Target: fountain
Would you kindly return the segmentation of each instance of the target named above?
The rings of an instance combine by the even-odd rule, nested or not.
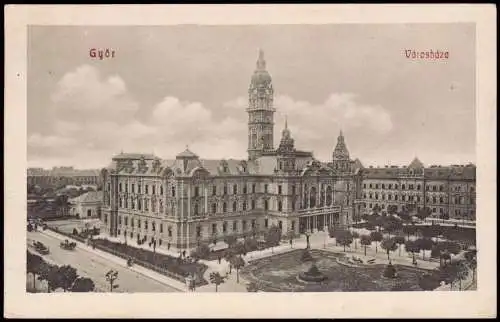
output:
[[[391,278],[392,279],[397,278],[397,273],[396,269],[392,264],[390,261],[389,263],[384,270],[383,275],[383,277],[387,278]]]
[[[306,249],[302,255],[302,261],[305,262],[310,262],[312,263],[310,267],[307,271],[300,272],[297,276],[297,278],[299,281],[311,283],[319,283],[325,281],[328,277],[321,273],[317,267],[314,259],[310,253],[308,249]]]

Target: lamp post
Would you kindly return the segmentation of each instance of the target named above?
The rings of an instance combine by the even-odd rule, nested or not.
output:
[[[306,248],[309,249],[310,249],[310,242],[309,240],[311,233],[308,231],[305,232],[306,240],[306,246],[307,244]]]

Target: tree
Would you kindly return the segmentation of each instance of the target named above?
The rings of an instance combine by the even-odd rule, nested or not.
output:
[[[255,282],[251,282],[246,285],[246,288],[249,293],[250,292],[258,292],[258,287],[256,283]]]
[[[239,283],[239,271],[245,264],[245,263],[244,259],[240,256],[234,256],[232,259],[232,266],[236,269],[237,277],[237,283]]]
[[[232,235],[228,235],[224,237],[224,241],[228,246],[228,248],[232,247],[237,241],[237,240],[236,236]]]
[[[401,256],[401,246],[405,244],[406,240],[405,236],[401,235],[397,236],[395,236],[394,239],[395,242],[398,246],[399,252],[399,256]]]
[[[208,245],[206,244],[200,244],[196,249],[191,252],[190,256],[196,259],[208,259],[208,258],[210,254],[210,249]]]
[[[364,253],[366,257],[366,254],[367,246],[371,245],[372,241],[370,235],[361,235],[360,238],[360,242],[364,247]]]
[[[109,270],[105,275],[106,281],[110,283],[110,291],[113,292],[113,289],[117,287],[117,285],[114,285],[115,280],[118,278],[118,272],[113,270]]]
[[[457,270],[457,266],[452,264],[447,264],[440,267],[438,273],[439,271],[439,277],[440,281],[444,281],[446,284],[450,284],[450,289],[453,289],[453,284],[457,278],[458,271]]]
[[[477,266],[477,256],[476,251],[467,251],[464,256],[467,264],[472,271],[472,280],[475,281],[476,272]]]
[[[244,247],[246,252],[249,252],[254,251],[258,249],[258,243],[256,239],[252,237],[251,237],[244,239]]]
[[[58,266],[43,262],[41,266],[40,267],[40,271],[37,279],[41,281],[44,280],[47,282],[47,289],[48,293],[55,290],[61,286],[58,270]]]
[[[266,233],[265,240],[267,245],[271,247],[272,251],[273,254],[274,252],[274,247],[278,245],[280,245],[279,244],[281,240],[281,230],[278,226],[272,225],[268,230]]]
[[[427,250],[431,250],[434,244],[434,243],[431,239],[427,238],[421,238],[415,241],[419,246],[419,247],[422,251],[422,259],[425,259],[425,251]]]
[[[456,279],[458,279],[459,283],[459,290],[462,290],[462,281],[466,279],[468,275],[469,271],[465,261],[461,260],[451,264],[456,266]]]
[[[408,240],[410,237],[410,235],[412,235],[416,234],[417,228],[413,223],[412,224],[408,224],[403,226],[403,231],[406,235],[407,233]]]
[[[397,207],[398,209],[397,205],[389,205],[387,208],[387,213],[392,216],[393,214],[394,216],[397,212]]]
[[[356,231],[352,231],[351,234],[354,241],[355,247],[356,251],[357,249],[357,242],[360,237],[360,234]]]
[[[395,251],[398,247],[397,244],[393,238],[384,238],[381,244],[381,247],[386,251],[388,258],[389,261],[390,259],[390,253],[391,251]]]
[[[346,250],[346,246],[350,246],[352,244],[353,240],[353,238],[351,232],[347,231],[344,231],[340,233],[339,232],[337,237],[338,243],[344,247],[344,253]]]
[[[232,248],[235,254],[238,255],[244,254],[246,251],[245,245],[244,242],[238,241],[240,242],[235,243]]]
[[[418,281],[419,283],[420,288],[424,290],[425,291],[430,291],[436,289],[440,284],[439,278],[434,274],[426,273],[420,276]]]
[[[78,277],[75,281],[71,289],[72,292],[93,292],[95,289],[95,285],[93,281],[89,278],[82,277]]]
[[[58,273],[60,280],[60,285],[63,289],[65,293],[66,292],[70,289],[77,278],[78,277],[77,272],[77,270],[69,265],[65,265],[58,268]]]
[[[36,288],[36,275],[39,274],[39,273],[44,262],[43,258],[40,256],[31,253],[31,252],[27,251],[27,273],[31,273],[33,276],[33,286],[35,290]]]
[[[429,207],[424,207],[419,210],[418,211],[416,215],[421,221],[423,221],[428,217],[430,216],[432,212],[431,211]]]
[[[209,276],[210,282],[216,286],[216,292],[218,292],[218,286],[225,282],[225,278],[222,276],[221,276],[219,272],[211,272]]]
[[[234,249],[232,248],[228,248],[224,253],[224,258],[229,264],[230,272],[229,270],[230,275],[232,271],[232,258],[237,255]]]
[[[402,227],[403,226],[401,221],[395,217],[391,216],[387,217],[386,217],[382,223],[382,226],[385,232],[386,231],[389,235],[390,238],[390,234],[394,232],[399,231]]]
[[[381,233],[377,231],[373,231],[375,232],[371,232],[370,236],[372,241],[374,241],[376,246],[376,253],[378,252],[377,243],[381,241],[382,241],[383,237],[382,233]]]
[[[420,252],[420,248],[419,244],[414,241],[410,240],[407,240],[405,243],[405,250],[408,252],[412,253],[413,258],[413,262],[416,263],[415,253],[416,253]]]

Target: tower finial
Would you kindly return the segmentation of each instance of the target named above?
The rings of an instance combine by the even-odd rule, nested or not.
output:
[[[285,115],[285,129],[288,129],[287,122],[287,115]]]
[[[342,129],[340,129],[340,133],[339,136],[342,137],[343,137],[343,133]]]

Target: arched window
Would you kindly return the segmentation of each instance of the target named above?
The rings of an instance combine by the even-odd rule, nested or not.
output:
[[[235,202],[233,202],[233,207],[232,205],[233,211],[234,212],[236,212],[237,208],[237,203]]]
[[[310,192],[310,199],[309,206],[310,208],[314,208],[316,205],[316,189],[315,187],[311,187]]]
[[[217,205],[218,204],[214,203],[212,205],[212,213],[214,213],[214,215],[217,211]]]
[[[227,212],[227,205],[225,201],[223,204],[223,213]]]
[[[245,200],[242,205],[243,209],[243,211],[245,211],[247,207],[247,204]]]
[[[175,197],[176,193],[176,190],[174,186],[172,186],[171,191],[172,197]]]
[[[327,206],[331,206],[332,204],[332,190],[331,186],[327,186],[326,193],[326,204]],[[366,195],[365,193],[365,197],[366,199]]]
[[[237,189],[238,191],[237,186],[235,183],[233,186],[233,194],[237,194]]]

